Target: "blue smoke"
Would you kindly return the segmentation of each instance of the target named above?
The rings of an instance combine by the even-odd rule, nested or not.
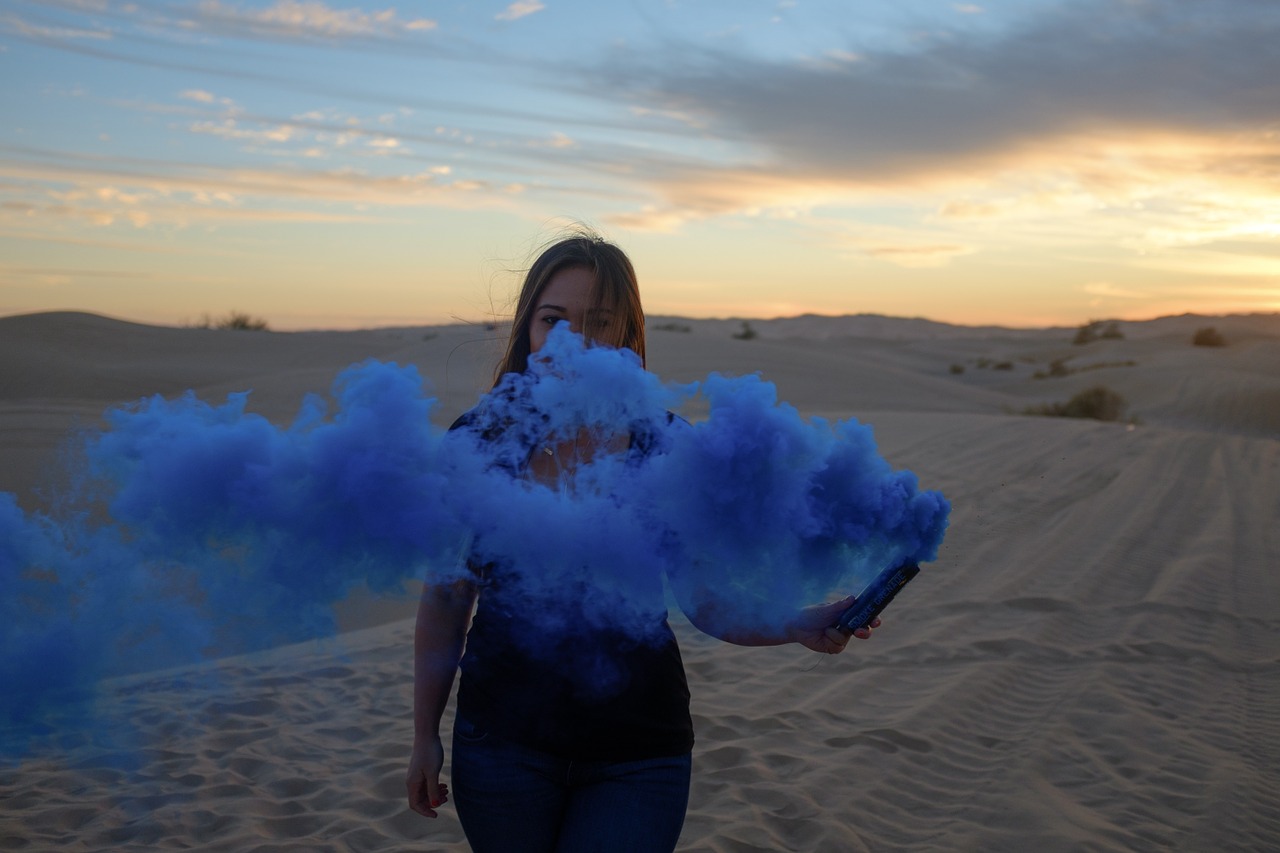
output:
[[[333,387],[334,410],[313,395],[286,429],[246,411],[246,393],[213,407],[189,394],[172,401],[155,397],[107,412],[108,429],[84,438],[78,485],[56,515],[22,512],[12,495],[0,493],[0,684],[0,744],[8,753],[75,722],[89,725],[94,684],[104,677],[200,660],[333,633],[332,605],[358,585],[396,594],[411,577],[443,582],[473,576],[466,562],[516,565],[530,651],[566,645],[555,640],[607,626],[642,643],[655,634],[665,613],[662,572],[680,600],[708,589],[758,624],[779,624],[801,607],[856,588],[889,563],[933,560],[943,536],[949,505],[939,493],[920,490],[911,472],[893,470],[878,454],[868,426],[804,418],[759,377],[717,377],[686,386],[664,384],[628,352],[588,346],[566,329],[556,329],[525,374],[508,376],[472,413],[471,428],[445,432],[430,425],[433,405],[415,368],[369,361],[341,372]],[[631,446],[584,459],[571,479],[549,485],[511,474],[544,447],[582,436],[632,436]],[[669,415],[700,393],[709,403],[709,416],[693,425]]]

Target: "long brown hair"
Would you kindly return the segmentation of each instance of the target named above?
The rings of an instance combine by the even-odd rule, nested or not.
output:
[[[556,242],[543,250],[527,272],[518,299],[507,348],[495,371],[495,386],[506,373],[525,371],[531,351],[529,325],[539,296],[554,275],[564,269],[581,268],[591,271],[595,279],[591,295],[591,309],[611,312],[612,320],[604,330],[588,335],[592,340],[614,347],[631,349],[639,356],[643,365],[645,358],[645,324],[636,274],[630,260],[621,249],[590,232],[582,232]]]

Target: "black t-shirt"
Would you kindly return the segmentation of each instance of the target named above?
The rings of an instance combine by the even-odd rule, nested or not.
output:
[[[479,569],[480,595],[462,659],[457,715],[495,737],[572,759],[622,761],[685,754],[692,748],[693,734],[687,682],[677,642],[666,620],[660,572],[656,567],[645,597],[653,622],[642,638],[609,627],[562,637],[531,637],[529,621],[521,618],[521,608],[529,605],[514,593],[519,583],[519,565],[490,564]],[[460,417],[451,429],[472,429],[485,442],[510,445],[511,430],[476,416],[474,410]],[[495,462],[520,477],[528,458],[541,436],[519,427],[517,459]],[[629,454],[639,463],[659,444],[654,435],[632,432]],[[555,604],[573,610],[573,593],[566,589],[565,600]]]

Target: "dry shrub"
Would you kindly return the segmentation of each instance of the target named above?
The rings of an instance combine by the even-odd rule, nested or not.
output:
[[[1027,408],[1024,413],[1034,415],[1093,419],[1103,421],[1117,421],[1123,418],[1128,402],[1119,394],[1104,386],[1099,385],[1084,390],[1076,394],[1065,403],[1055,403]]]
[[[1198,330],[1194,333],[1192,341],[1193,345],[1199,346],[1218,347],[1226,346],[1226,338],[1213,327],[1206,327]]]
[[[1073,369],[1066,367],[1067,358],[1051,360],[1048,371],[1036,371],[1033,375],[1033,379],[1057,378],[1067,376],[1075,372]]]
[[[217,328],[235,330],[258,331],[265,331],[269,329],[267,320],[253,317],[244,312],[232,311],[217,324]]]
[[[194,328],[228,330],[263,331],[269,331],[268,321],[253,317],[247,313],[233,310],[223,317],[216,319],[211,318],[207,313],[203,315],[200,321],[193,324]]]
[[[1117,321],[1094,320],[1078,328],[1072,343],[1078,345],[1087,344],[1100,339],[1123,339],[1124,335],[1120,330]]]

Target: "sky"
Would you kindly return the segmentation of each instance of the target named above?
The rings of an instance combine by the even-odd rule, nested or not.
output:
[[[1280,1],[1266,0],[632,0],[628,2],[387,0],[0,0],[0,315],[79,309],[142,322],[183,324],[237,310],[265,319],[276,329],[375,327],[499,319],[509,312],[521,275],[539,248],[577,224],[619,243],[635,261],[648,314],[714,318],[873,313],[1005,326],[1074,325],[1093,319],[1280,310]]]

